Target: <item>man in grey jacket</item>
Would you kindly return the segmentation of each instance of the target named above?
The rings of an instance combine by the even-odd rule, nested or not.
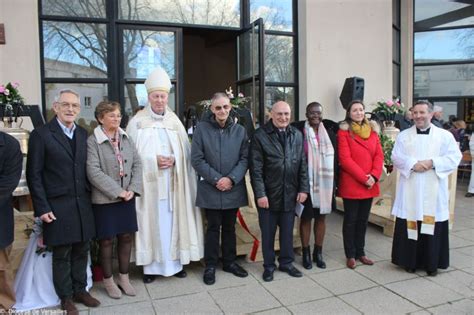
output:
[[[245,277],[249,274],[235,262],[236,256],[236,238],[235,231],[236,215],[239,207],[246,206],[248,202],[245,181],[245,174],[247,170],[248,141],[245,128],[237,123],[230,114],[232,106],[227,95],[223,93],[216,93],[211,100],[210,112],[206,112],[198,126],[193,137],[191,154],[192,158],[192,164],[199,176],[196,201],[196,206],[206,209],[207,229],[205,241],[205,258],[206,266],[203,278],[205,284],[210,285],[215,284],[215,271],[218,263],[219,249],[219,235],[222,226],[222,240],[221,245],[223,270],[231,273],[238,277]]]

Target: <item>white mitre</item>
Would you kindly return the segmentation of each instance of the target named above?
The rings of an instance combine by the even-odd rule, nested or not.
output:
[[[160,67],[157,67],[150,73],[144,84],[147,90],[148,95],[149,94],[156,91],[161,91],[169,93],[170,90],[172,85],[170,79],[168,75],[164,69]]]

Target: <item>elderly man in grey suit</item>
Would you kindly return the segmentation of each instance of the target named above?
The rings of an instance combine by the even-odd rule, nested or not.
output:
[[[101,303],[86,292],[87,278],[86,270],[89,250],[89,240],[95,236],[95,229],[94,218],[91,206],[90,189],[86,175],[87,143],[87,131],[74,123],[80,111],[80,101],[79,94],[71,90],[62,90],[57,97],[53,105],[53,109],[56,115],[50,122],[34,130],[30,135],[27,164],[27,179],[33,203],[35,216],[39,217],[43,222],[43,235],[45,244],[52,247],[53,255],[53,281],[56,293],[61,300],[61,306],[69,315],[78,313],[73,301],[79,302],[90,307],[96,307]]]
[[[194,134],[191,153],[193,166],[200,177],[197,191],[196,206],[204,208],[206,212],[207,224],[207,229],[205,241],[205,257],[206,267],[203,278],[204,284],[211,285],[215,283],[215,272],[219,256],[219,235],[222,227],[221,245],[223,270],[233,274],[238,277],[245,277],[249,274],[235,262],[236,256],[236,237],[235,233],[236,215],[239,207],[248,205],[247,193],[244,176],[247,170],[248,141],[245,128],[237,123],[230,114],[232,108],[229,97],[223,93],[216,93],[211,100],[210,111],[205,113]]]

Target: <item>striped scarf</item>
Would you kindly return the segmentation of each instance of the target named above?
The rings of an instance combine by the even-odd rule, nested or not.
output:
[[[332,202],[334,178],[334,156],[335,152],[327,132],[322,122],[319,125],[318,131],[319,139],[317,138],[313,129],[306,120],[304,130],[305,137],[308,144],[308,173],[310,188],[310,194],[313,206],[313,208],[319,208],[321,214],[329,214],[332,209]]]

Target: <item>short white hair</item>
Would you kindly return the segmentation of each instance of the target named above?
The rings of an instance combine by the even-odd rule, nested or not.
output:
[[[443,108],[441,106],[437,105],[436,104],[433,108],[433,112],[443,112]]]
[[[72,89],[63,89],[58,92],[58,94],[54,97],[54,101],[57,102],[58,102],[62,94],[69,93],[74,95],[80,99],[80,97],[79,93]]]

